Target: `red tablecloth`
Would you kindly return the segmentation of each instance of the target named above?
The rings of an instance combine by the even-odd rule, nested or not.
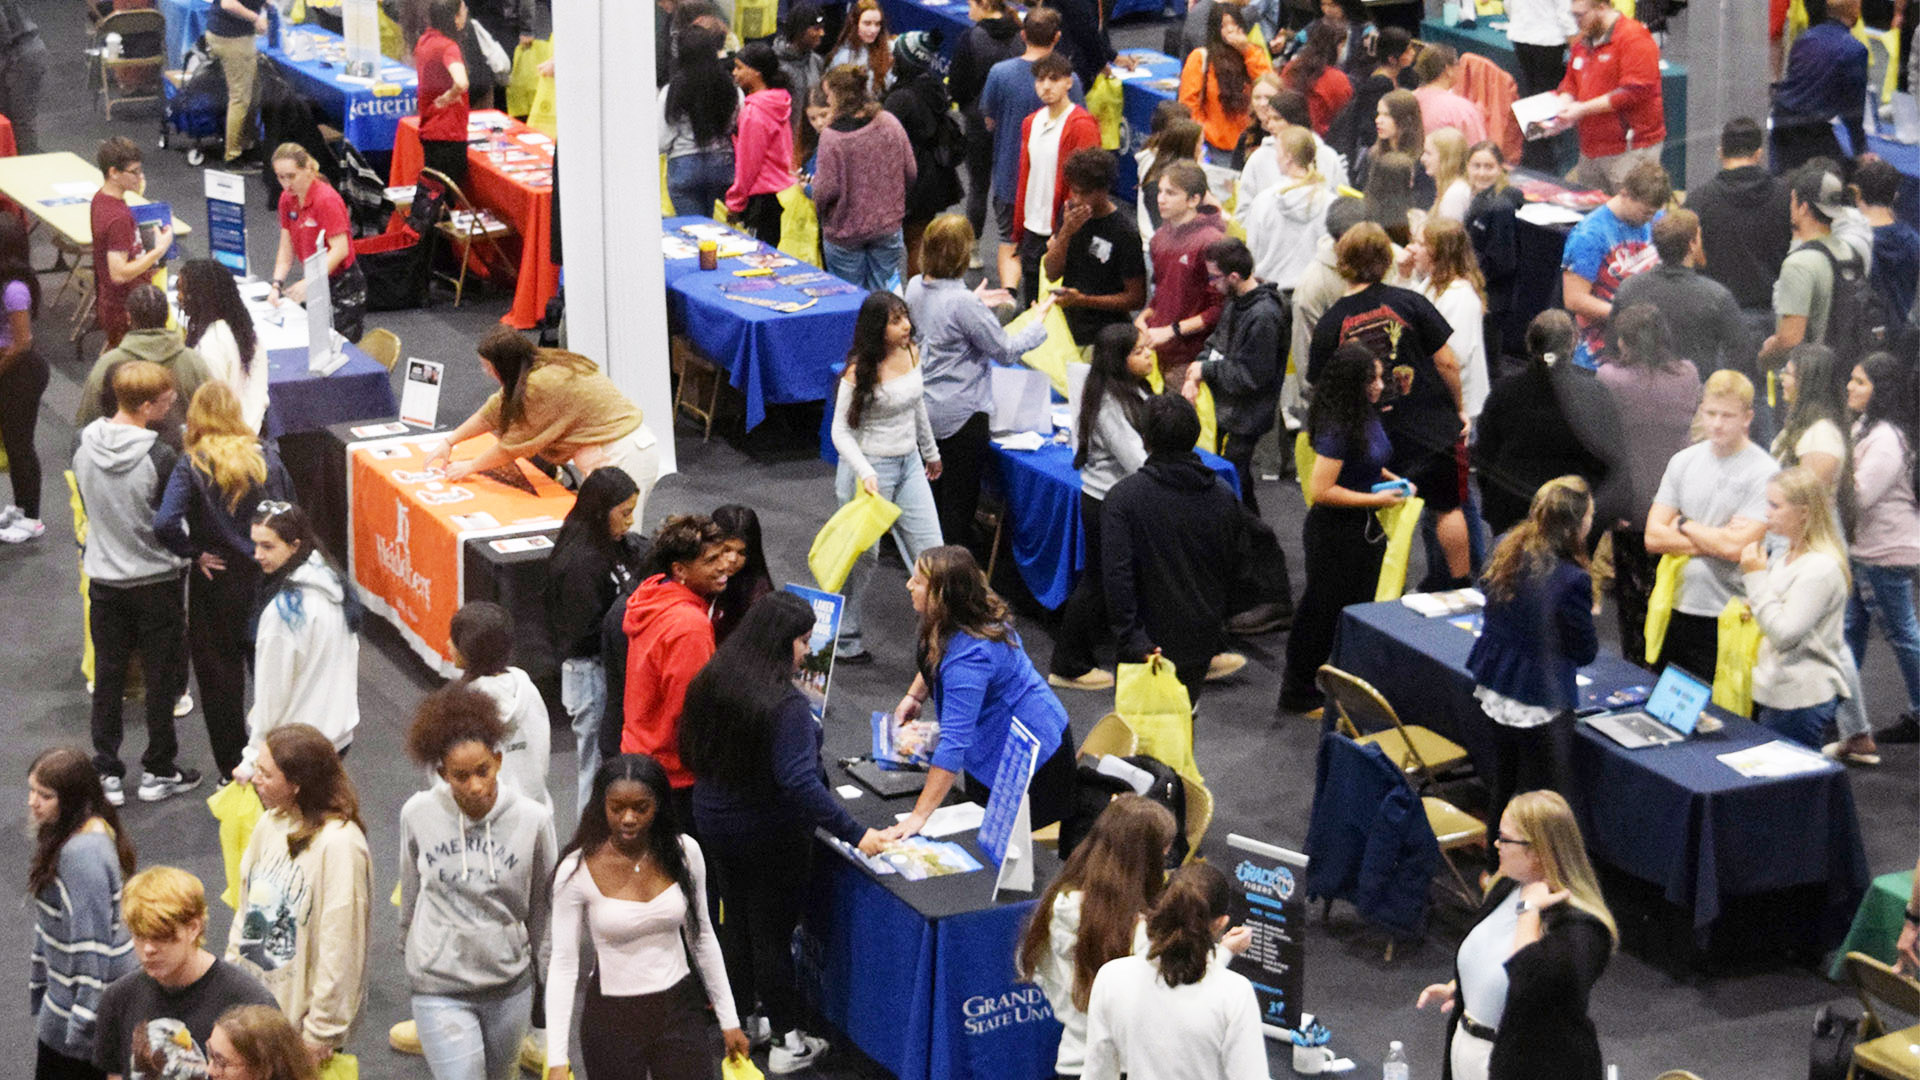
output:
[[[5,116],[0,116],[0,157],[17,156],[17,147],[12,124]]]
[[[521,330],[537,326],[559,285],[559,271],[551,261],[552,186],[531,186],[507,174],[508,165],[492,156],[504,143],[519,151],[535,155],[537,160],[522,165],[544,164],[551,176],[552,143],[521,142],[522,135],[545,137],[524,124],[510,120],[507,128],[489,143],[469,146],[469,179],[464,192],[478,206],[492,211],[516,230],[520,250],[516,288],[512,308],[502,321]],[[395,186],[413,185],[424,162],[417,116],[401,119],[394,143],[389,182]],[[476,110],[471,117],[506,119],[503,113]]]

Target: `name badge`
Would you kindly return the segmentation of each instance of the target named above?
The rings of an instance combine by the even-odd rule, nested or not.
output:
[[[1574,70],[1579,71],[1584,69],[1586,58],[1583,56],[1574,58],[1572,65]]]

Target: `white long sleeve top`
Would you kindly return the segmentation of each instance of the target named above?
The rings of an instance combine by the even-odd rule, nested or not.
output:
[[[1176,988],[1169,987],[1154,963],[1142,956],[1127,956],[1103,964],[1091,987],[1083,1080],[1194,1080],[1267,1080],[1269,1074],[1258,1005],[1251,983],[1238,973],[1211,965],[1200,982]]]
[[[229,386],[239,400],[245,421],[256,433],[260,433],[269,401],[269,362],[266,351],[256,338],[253,354],[243,366],[236,338],[224,319],[210,324],[195,347],[211,375]]]
[[[662,992],[688,976],[687,954],[691,952],[722,1030],[740,1027],[718,940],[707,918],[705,861],[698,842],[684,835],[680,839],[694,893],[691,902],[698,916],[698,933],[683,945],[689,899],[676,883],[646,902],[609,897],[601,892],[578,851],[567,856],[557,868],[552,898],[551,960],[545,991],[549,1067],[568,1064],[568,1047],[579,967],[581,931],[584,925],[594,947],[601,993],[614,998]]]

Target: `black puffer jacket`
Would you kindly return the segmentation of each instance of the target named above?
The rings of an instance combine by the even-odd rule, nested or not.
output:
[[[896,82],[884,99],[884,108],[896,118],[904,129],[914,153],[917,177],[906,193],[905,220],[928,220],[958,200],[961,190],[957,168],[940,166],[933,159],[940,136],[940,128],[951,104],[944,84],[937,75],[923,68],[917,68],[896,55],[894,70]]]

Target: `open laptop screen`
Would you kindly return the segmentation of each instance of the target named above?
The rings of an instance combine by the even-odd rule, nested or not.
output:
[[[1644,706],[1645,712],[1683,735],[1692,735],[1700,715],[1709,703],[1712,695],[1711,685],[1670,663],[1660,677]]]

